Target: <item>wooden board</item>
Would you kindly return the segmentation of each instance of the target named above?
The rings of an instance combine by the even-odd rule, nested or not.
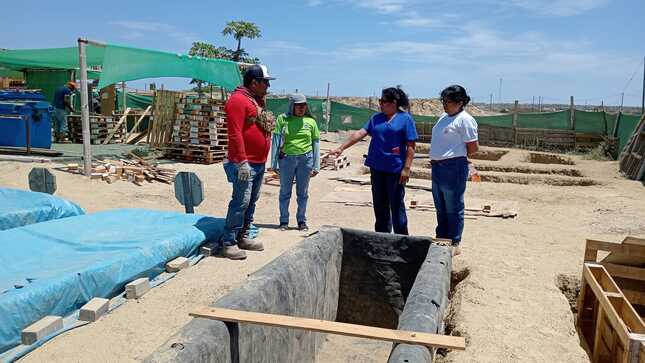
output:
[[[191,316],[229,322],[254,324],[297,329],[372,339],[408,344],[416,344],[431,347],[466,350],[465,338],[461,337],[388,329],[352,324],[306,318],[243,311],[208,307],[201,307],[190,313]]]

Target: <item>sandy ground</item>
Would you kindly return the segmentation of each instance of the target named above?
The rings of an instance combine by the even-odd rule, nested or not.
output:
[[[462,254],[454,259],[454,270],[469,271],[468,277],[458,285],[453,298],[450,324],[454,333],[466,336],[468,349],[464,352],[450,352],[439,360],[448,362],[588,362],[588,357],[580,345],[568,303],[554,282],[559,274],[580,274],[585,237],[617,241],[628,235],[645,235],[645,189],[641,183],[625,180],[617,174],[617,163],[592,161],[573,156],[576,166],[530,164],[526,162],[527,151],[512,150],[499,161],[477,162],[501,165],[517,165],[541,168],[578,168],[586,177],[599,181],[602,185],[561,187],[542,184],[523,185],[507,183],[469,183],[466,199],[518,203],[519,215],[516,219],[482,218],[466,221]],[[300,241],[303,235],[296,230],[281,232],[275,228],[278,222],[277,187],[264,185],[255,221],[262,227],[259,238],[266,246],[265,252],[250,253],[246,261],[231,261],[220,258],[208,258],[145,295],[141,300],[129,302],[97,322],[60,335],[23,359],[27,362],[120,362],[139,361],[147,356],[190,319],[187,313],[194,307],[210,303],[242,283],[248,275]],[[172,195],[172,186],[156,183],[140,187],[124,182],[110,184],[56,171],[58,186],[57,195],[79,202],[88,212],[125,207],[135,207],[183,211]],[[355,176],[360,174],[361,156],[367,149],[367,143],[361,143],[347,151],[353,166],[340,172],[324,171],[311,181],[308,219],[312,230],[324,224],[366,229],[373,228],[373,214],[371,208],[319,203],[329,192],[353,187],[328,179],[337,176]],[[385,362],[391,344],[330,336],[317,361],[324,362]],[[172,164],[176,169],[195,171],[205,184],[205,202],[197,209],[197,213],[224,216],[230,191],[221,165]],[[0,186],[28,188],[27,174],[35,164],[0,161]],[[409,231],[416,235],[433,235],[436,219],[432,212],[409,211]],[[295,224],[295,199],[292,203],[292,225]],[[323,143],[323,148],[334,147],[332,143]]]

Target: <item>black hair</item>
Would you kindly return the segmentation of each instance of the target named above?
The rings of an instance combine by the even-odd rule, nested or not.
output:
[[[447,99],[454,102],[462,102],[462,107],[464,107],[470,102],[471,98],[467,94],[465,88],[459,85],[451,85],[443,90],[440,95],[442,100]]]
[[[408,112],[410,108],[410,104],[408,96],[401,88],[399,85],[395,87],[391,87],[383,89],[382,92],[381,99],[388,101],[392,101],[396,103],[397,107]]]
[[[255,80],[256,78],[248,72],[244,74],[243,79],[243,86],[246,87],[250,86],[250,85],[254,79]]]

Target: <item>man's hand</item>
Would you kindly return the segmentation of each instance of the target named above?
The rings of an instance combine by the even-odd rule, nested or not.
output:
[[[313,170],[310,175],[312,177],[314,177],[318,175],[319,173],[319,171],[315,170]]]
[[[329,155],[336,156],[336,157],[341,155],[343,151],[343,149],[342,148],[338,148],[329,152]]]
[[[243,181],[245,182],[249,180],[251,172],[251,170],[250,166],[247,161],[245,161],[240,164],[238,171],[238,179],[239,181]]]
[[[410,169],[404,167],[401,172],[400,179],[400,184],[405,185],[409,181],[410,175]]]

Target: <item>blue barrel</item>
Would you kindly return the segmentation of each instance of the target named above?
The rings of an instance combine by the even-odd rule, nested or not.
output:
[[[31,147],[51,149],[52,125],[52,120],[53,108],[48,102],[40,101],[0,101],[0,146],[27,147],[27,124],[29,128],[30,142]]]
[[[46,101],[44,94],[40,91],[27,90],[9,89],[0,89],[0,101],[27,101],[25,100],[34,101]]]

